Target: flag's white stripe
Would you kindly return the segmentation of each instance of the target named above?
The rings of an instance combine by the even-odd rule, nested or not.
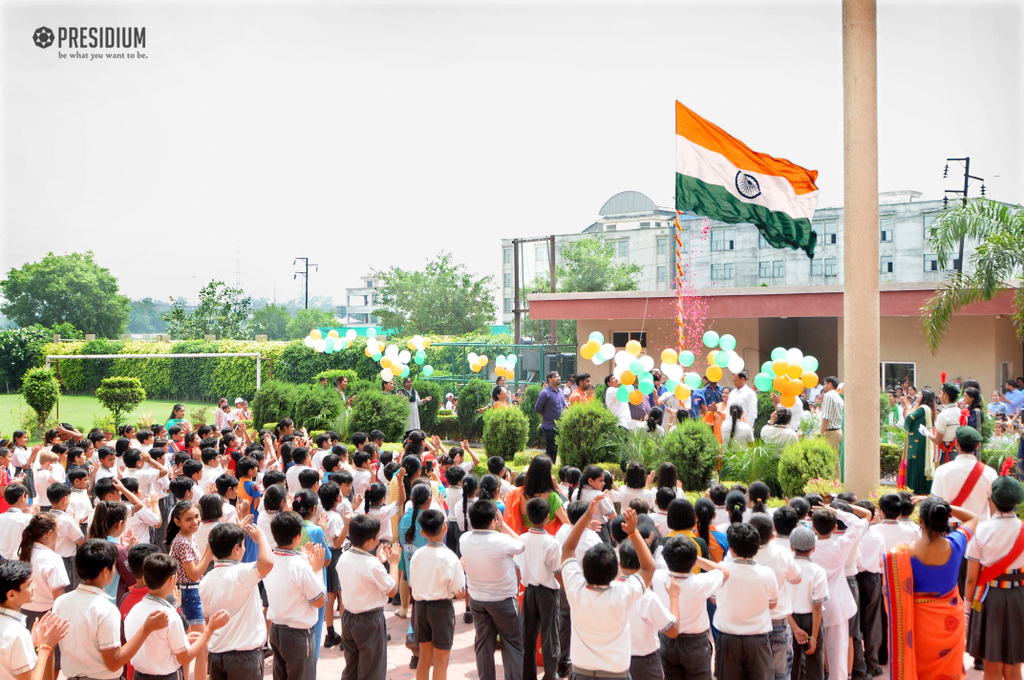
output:
[[[771,210],[785,213],[796,219],[805,218],[811,220],[816,207],[818,191],[797,195],[789,181],[782,177],[762,174],[750,171],[743,171],[757,179],[761,194],[751,199],[740,194],[736,184],[736,176],[739,169],[721,154],[702,147],[677,134],[677,170],[679,174],[695,177],[707,183],[724,186],[737,199],[744,202],[763,206]]]

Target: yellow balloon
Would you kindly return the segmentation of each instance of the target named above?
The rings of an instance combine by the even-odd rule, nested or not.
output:
[[[340,337],[338,331],[334,329],[331,329],[328,333],[328,337],[334,338],[338,338]]]
[[[705,374],[709,381],[716,382],[721,380],[723,373],[722,368],[716,365],[717,366],[709,366],[707,369]]]
[[[785,372],[785,374],[791,378],[796,379],[800,378],[803,372],[803,367],[799,364],[789,364]]]
[[[385,355],[380,359],[380,364],[382,368],[390,368],[393,363],[391,357]]]
[[[407,343],[407,348],[411,351],[416,351],[416,347],[415,343],[411,340],[410,339]]]
[[[717,354],[717,350],[710,350],[707,356],[707,360],[710,367],[711,366],[715,365],[714,360],[715,355]]]
[[[476,373],[480,372],[481,368],[480,364],[478,363],[472,363],[470,367],[473,372]]]
[[[802,375],[802,383],[806,389],[812,389],[818,385],[819,380],[818,375],[814,372],[807,372]]]
[[[661,354],[662,361],[667,364],[676,364],[678,360],[678,355],[675,350],[671,349],[665,349]]]
[[[365,355],[369,358],[373,357],[374,353],[372,350],[370,345],[368,345],[364,351]]]
[[[423,339],[422,343],[424,348],[429,348],[431,345],[431,340],[427,338],[423,338]]]
[[[624,350],[635,357],[640,355],[642,351],[642,346],[637,340],[631,340],[627,342]]]
[[[478,358],[478,362],[481,366],[482,367],[487,365],[489,361],[488,357],[485,355],[480,355]]]
[[[781,405],[787,408],[792,408],[795,404],[796,399],[795,395],[789,394],[783,394],[780,399]]]
[[[585,359],[588,360],[592,359],[595,353],[588,343],[581,347],[580,352],[581,356]]]
[[[382,341],[377,341],[378,352],[376,353],[381,353],[382,355],[385,351],[385,345]]]
[[[690,397],[691,391],[685,384],[680,384],[675,387],[674,393],[677,399],[682,402]]]
[[[620,381],[623,385],[630,385],[634,383],[637,377],[632,373],[628,369],[621,374]]]
[[[396,378],[400,376],[403,371],[404,367],[396,361],[392,363],[391,369]]]
[[[785,376],[789,365],[784,359],[782,360],[777,360],[772,363],[772,369],[776,376]]]
[[[310,338],[311,336],[314,340],[318,340],[323,339],[323,337],[322,332],[318,329],[313,329],[310,333]]]
[[[634,390],[629,393],[628,401],[634,405],[638,405],[642,402],[644,397],[643,393],[638,390]]]

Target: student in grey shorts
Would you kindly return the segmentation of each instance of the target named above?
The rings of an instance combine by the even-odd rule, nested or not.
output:
[[[414,631],[416,641],[419,645],[419,656],[418,677],[426,678],[432,665],[436,676],[446,674],[449,659],[454,640],[455,616],[452,599],[464,597],[466,587],[465,578],[459,558],[445,545],[446,521],[444,514],[437,510],[426,510],[420,514],[418,522],[422,535],[429,542],[414,553],[409,566],[409,580],[412,596],[415,600]]]
[[[341,595],[344,611],[342,615],[342,640],[345,656],[345,666],[341,680],[385,680],[387,671],[386,630],[383,607],[398,591],[400,550],[388,544],[378,544],[379,520],[367,515],[357,515],[350,520],[348,535],[352,548],[342,554],[337,566],[339,574],[345,574]],[[384,567],[385,563],[390,565],[390,572]]]

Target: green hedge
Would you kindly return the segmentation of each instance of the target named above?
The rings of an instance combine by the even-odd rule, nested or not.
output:
[[[687,491],[702,491],[708,488],[720,447],[711,427],[702,421],[689,419],[684,421],[666,435],[663,444],[663,450],[667,459],[675,465],[680,480]]]
[[[425,380],[414,380],[413,387],[424,400],[428,395],[432,399],[419,407],[420,423],[420,428],[427,433],[432,433],[436,426],[439,412],[444,401],[445,392],[439,384]]]
[[[818,437],[811,439],[802,439],[787,446],[782,452],[779,462],[779,482],[785,497],[791,497],[801,494],[806,483],[815,478],[832,479],[835,473],[836,455],[832,448],[824,438]]]
[[[463,439],[457,417],[453,415],[442,415],[437,418],[434,427],[426,432],[431,434],[435,434],[443,440],[450,441],[460,441]]]
[[[884,477],[897,477],[903,452],[903,447],[896,444],[880,443],[880,474]]]
[[[534,410],[536,401],[541,390],[541,385],[533,384],[528,387],[521,398],[519,407],[529,421],[530,426],[528,438],[528,445],[533,446],[540,446],[544,445],[544,437],[540,429],[542,419],[540,415]]]
[[[457,415],[462,433],[469,439],[478,439],[482,436],[484,426],[482,414],[478,412],[480,408],[487,406],[491,403],[491,393],[493,385],[480,379],[474,378],[459,392],[458,399]]]
[[[619,462],[619,452],[608,445],[608,436],[618,429],[618,420],[604,405],[591,402],[587,404],[578,404],[564,410],[557,423],[556,434],[556,442],[561,462],[581,469],[590,464]]]
[[[505,409],[491,409],[484,414],[484,428],[481,443],[489,455],[497,455],[507,460],[513,460],[517,453],[523,451],[526,445],[529,427],[528,419],[517,409],[507,408]]]

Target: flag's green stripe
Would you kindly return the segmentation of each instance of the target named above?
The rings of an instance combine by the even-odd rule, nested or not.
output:
[[[803,249],[812,259],[817,237],[807,218],[795,219],[783,212],[772,211],[763,206],[747,203],[739,200],[720,185],[708,183],[696,178],[676,173],[676,210],[691,211],[699,215],[728,223],[752,223],[773,247]]]

